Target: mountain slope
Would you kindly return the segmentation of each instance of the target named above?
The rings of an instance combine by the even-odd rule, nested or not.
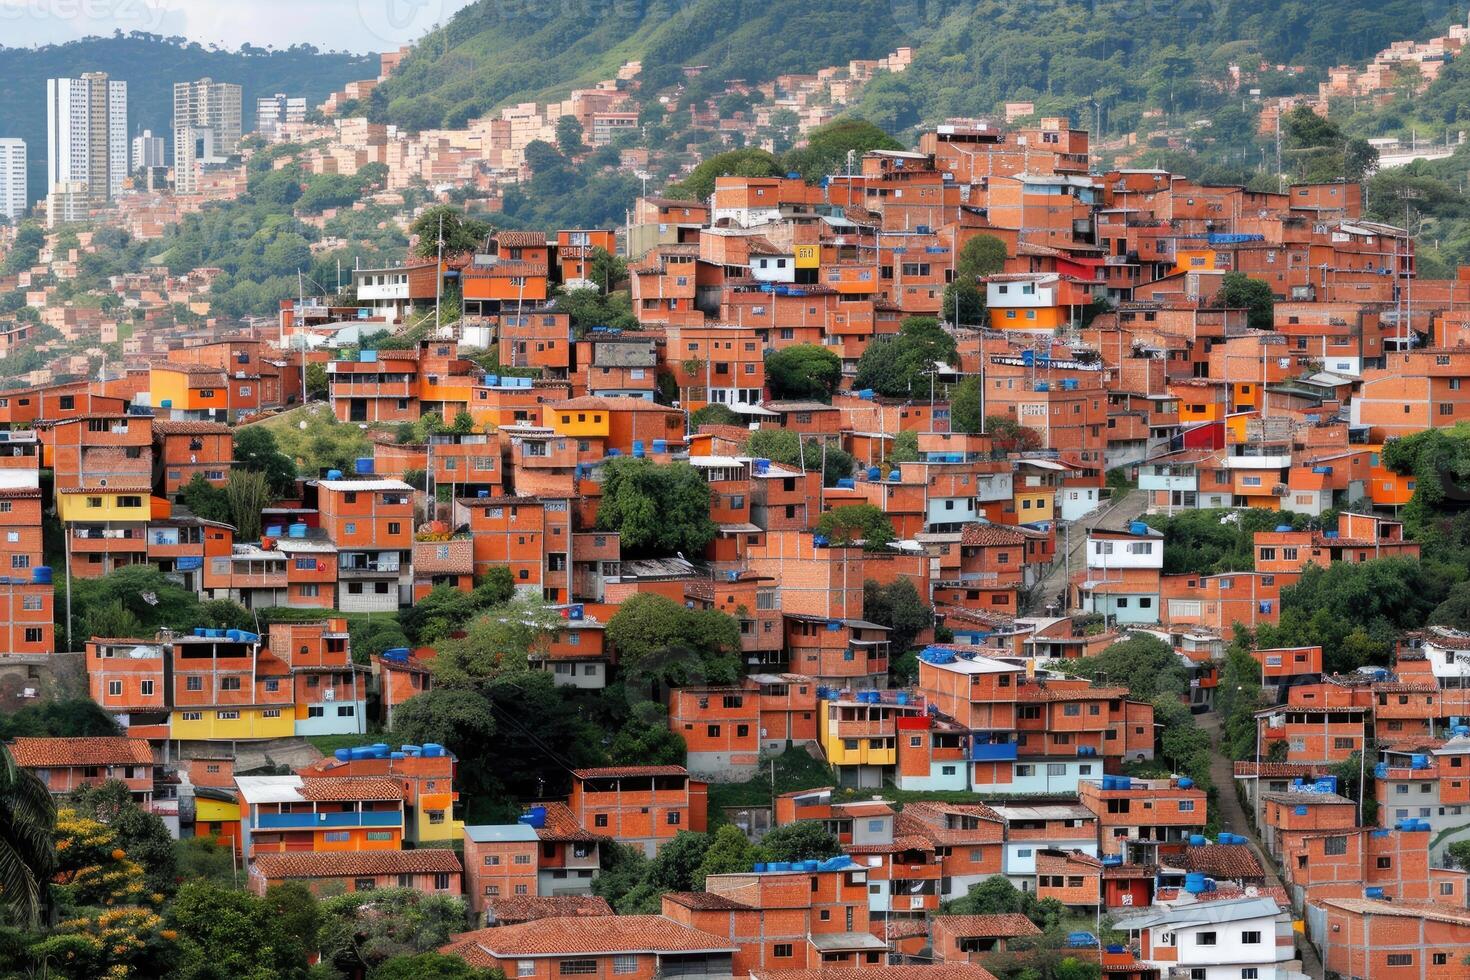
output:
[[[577,7],[552,3],[540,8],[478,0],[424,39],[396,76],[375,94],[369,114],[413,128],[459,124],[503,104],[560,94],[575,86],[611,76],[621,61],[642,60],[644,92],[657,91],[677,81],[684,66],[708,66],[690,87],[698,95],[718,95],[729,78],[757,81],[878,56],[906,43],[917,49],[911,71],[873,85],[867,99],[892,131],[955,114],[994,112],[1002,100],[1023,99],[1057,103],[1063,111],[1098,102],[1127,114],[1143,106],[1186,109],[1212,101],[1200,78],[1221,76],[1231,61],[1304,64],[1316,74],[1329,65],[1362,59],[1398,38],[1424,35],[1455,15],[1451,0],[1346,0],[1329,8],[1302,0],[1187,0],[1167,5],[1138,0],[849,0],[637,0]]]
[[[86,71],[102,71],[129,84],[129,136],[148,128],[167,139],[171,127],[173,83],[206,77],[242,85],[245,130],[254,129],[254,99],[279,92],[306,97],[313,105],[350,80],[377,76],[378,58],[323,52],[306,45],[275,51],[246,47],[237,52],[210,49],[173,39],[137,32],[33,48],[0,48],[0,136],[19,136],[27,141],[30,198],[39,199],[45,196],[46,120],[46,80],[51,77],[75,77]]]

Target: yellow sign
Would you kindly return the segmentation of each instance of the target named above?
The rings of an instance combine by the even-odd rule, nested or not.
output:
[[[819,268],[820,252],[820,245],[796,245],[794,250],[795,268]]]

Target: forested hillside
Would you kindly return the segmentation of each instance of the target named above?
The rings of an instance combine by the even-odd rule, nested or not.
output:
[[[1145,107],[1186,110],[1219,104],[1223,96],[1209,86],[1232,61],[1301,64],[1315,77],[1329,65],[1363,59],[1393,40],[1430,34],[1456,15],[1457,6],[1449,0],[1352,0],[1326,8],[1300,0],[1157,4],[1128,0],[799,0],[635,0],[629,3],[533,7],[478,0],[424,40],[398,74],[371,100],[370,115],[411,127],[456,125],[505,103],[563,92],[575,85],[609,77],[622,61],[642,60],[644,92],[658,91],[679,80],[684,66],[707,66],[689,85],[690,95],[718,95],[730,78],[758,81],[881,55],[904,43],[916,47],[915,65],[902,75],[883,76],[866,91],[861,113],[894,133],[955,114],[991,113],[1006,99],[1033,99],[1048,108],[1111,120],[1108,129],[1130,128]]]
[[[29,190],[32,200],[45,196],[46,120],[46,78],[75,77],[86,71],[102,71],[129,84],[129,134],[151,129],[156,134],[167,134],[171,128],[173,83],[206,77],[242,85],[246,130],[253,128],[254,99],[281,91],[317,103],[349,80],[377,76],[377,57],[323,52],[307,44],[280,50],[244,46],[238,51],[216,50],[175,38],[136,32],[32,48],[0,48],[0,136],[18,136],[27,142],[29,157]]]

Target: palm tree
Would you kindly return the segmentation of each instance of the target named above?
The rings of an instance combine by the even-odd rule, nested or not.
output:
[[[0,743],[0,916],[23,928],[34,928],[40,925],[55,864],[54,830],[55,806],[48,789],[35,774],[18,766],[6,746]]]

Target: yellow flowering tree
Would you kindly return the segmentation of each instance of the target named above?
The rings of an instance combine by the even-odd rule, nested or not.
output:
[[[29,948],[31,957],[46,968],[51,975],[77,979],[130,980],[166,976],[171,973],[176,951],[175,935],[170,935],[158,913],[136,906],[127,906],[103,910],[62,922],[45,939]]]
[[[60,895],[73,907],[101,906],[114,907],[161,901],[163,896],[151,896],[146,893],[143,868],[119,845],[116,833],[104,823],[79,815],[74,809],[64,808],[57,811],[55,834],[57,859],[54,882]]]

